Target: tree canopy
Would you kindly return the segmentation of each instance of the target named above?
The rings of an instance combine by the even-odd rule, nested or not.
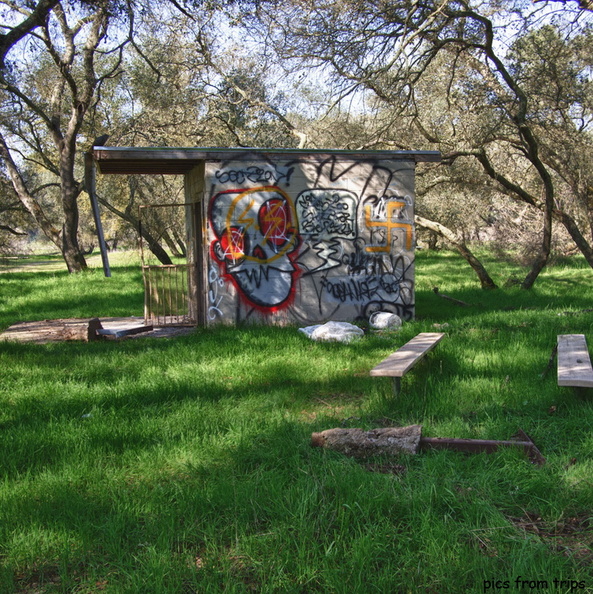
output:
[[[593,216],[592,117],[593,15],[589,2],[429,0],[392,3],[381,0],[312,1],[308,0],[237,2],[143,4],[92,0],[67,3],[45,0],[35,3],[1,2],[5,25],[0,30],[0,152],[5,180],[10,179],[12,188],[0,195],[1,213],[13,213],[7,234],[37,227],[60,248],[71,272],[86,266],[80,243],[81,155],[96,136],[108,133],[112,144],[136,146],[258,146],[262,147],[439,149],[444,163],[419,171],[417,225],[462,252],[486,289],[496,286],[470,248],[477,241],[518,246],[526,271],[522,286],[529,289],[555,249],[578,249],[593,267]],[[139,227],[132,208],[145,181],[113,184],[101,199],[107,210],[133,229]],[[171,193],[156,179],[145,196],[158,198]],[[14,203],[20,205],[20,219],[14,219]]]

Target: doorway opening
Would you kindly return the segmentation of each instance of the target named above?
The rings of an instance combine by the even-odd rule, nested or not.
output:
[[[140,245],[144,290],[144,320],[146,325],[161,326],[197,326],[196,300],[192,298],[196,285],[195,266],[187,255],[192,252],[186,242],[185,222],[187,208],[195,208],[195,204],[144,205],[139,207],[139,218],[141,227]]]

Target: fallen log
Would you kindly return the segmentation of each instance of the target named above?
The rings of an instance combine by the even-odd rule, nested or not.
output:
[[[340,428],[329,429],[318,433],[313,433],[311,439],[311,445],[315,447],[322,447],[334,450],[356,458],[363,458],[380,455],[415,454],[421,450],[432,449],[445,449],[468,453],[492,453],[503,447],[517,447],[523,450],[533,464],[544,465],[545,459],[529,436],[521,430],[511,440],[491,440],[421,437],[422,425],[412,425],[404,427],[381,428],[367,431],[357,428],[352,429]]]

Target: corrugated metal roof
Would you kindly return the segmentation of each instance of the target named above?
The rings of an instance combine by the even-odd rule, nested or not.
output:
[[[98,165],[99,171],[104,174],[184,174],[203,161],[226,161],[232,159],[245,158],[251,154],[266,157],[283,156],[288,158],[292,157],[294,161],[305,160],[309,157],[338,156],[349,157],[357,160],[376,159],[401,160],[419,162],[438,162],[442,159],[439,151],[368,151],[317,149],[276,149],[254,148],[189,148],[111,147],[95,146],[92,151],[94,159]]]

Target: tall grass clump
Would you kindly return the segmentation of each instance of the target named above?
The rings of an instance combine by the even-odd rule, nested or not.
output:
[[[558,333],[582,333],[592,337],[591,269],[579,258],[545,270],[532,292],[512,287],[484,293],[459,256],[443,252],[418,254],[416,265],[416,319],[395,332],[367,332],[363,339],[347,344],[311,342],[295,328],[245,327],[202,328],[175,339],[140,338],[113,342],[33,344],[0,343],[0,592],[140,592],[144,593],[233,592],[493,592],[497,590],[593,591],[593,402],[591,394],[557,387],[555,369],[546,370]],[[142,314],[142,282],[137,266],[115,266],[109,280],[97,269],[76,277],[59,272],[15,272],[1,274],[0,326],[33,319],[133,315]],[[420,423],[426,436],[508,439],[520,428],[530,435],[546,458],[545,467],[533,466],[520,451],[508,447],[494,454],[465,455],[449,451],[422,452],[417,456],[360,461],[309,445],[311,433],[333,427],[399,426]],[[417,333],[439,329],[448,335],[424,361],[403,379],[401,396],[394,399],[389,378],[369,378],[369,369]],[[513,271],[491,262],[499,286]],[[469,304],[463,307],[445,299],[444,294]]]

